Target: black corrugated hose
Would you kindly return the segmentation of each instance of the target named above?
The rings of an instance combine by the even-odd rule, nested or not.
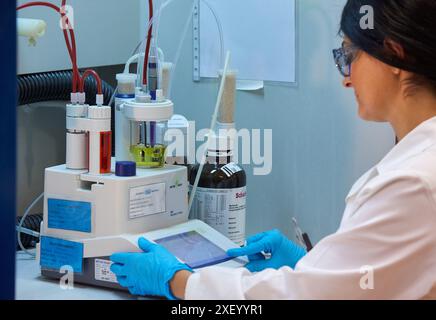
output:
[[[66,101],[70,100],[72,77],[72,71],[56,71],[51,72],[23,75],[18,75],[18,105],[22,105],[46,101],[56,101],[54,100]],[[97,91],[97,85],[95,79],[91,77],[87,77],[85,84],[86,104],[95,105],[95,98]],[[114,88],[104,81],[102,81],[102,89],[104,97],[104,102],[107,106],[114,91]]]
[[[51,72],[33,74],[21,75],[17,77],[18,83],[17,87],[18,93],[18,105],[32,104],[33,103],[48,101],[69,101],[70,99],[72,76],[72,71],[55,71]],[[85,83],[86,103],[90,105],[95,105],[96,103],[97,84],[94,78],[88,77]],[[104,97],[104,104],[108,105],[114,92],[114,88],[106,82],[102,80],[102,90]],[[113,105],[112,110],[111,124],[112,132],[112,154],[114,157],[115,135],[115,115]]]
[[[35,231],[39,233],[40,231],[40,226],[43,219],[43,215],[41,214],[34,214],[36,215],[31,215],[27,216],[25,220],[23,221],[22,228],[31,229],[29,230]],[[26,248],[30,248],[35,247],[35,244],[40,241],[39,240],[38,238],[24,233],[25,232],[21,232],[21,241],[24,247]],[[22,217],[17,217],[16,220],[17,227],[20,223]],[[20,247],[19,246],[17,242],[17,247],[19,251]]]

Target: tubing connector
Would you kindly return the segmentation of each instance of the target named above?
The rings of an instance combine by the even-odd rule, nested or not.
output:
[[[104,101],[104,97],[103,94],[97,94],[96,97],[96,105],[99,107],[103,106]]]
[[[78,93],[71,93],[71,104],[75,105],[78,104],[79,100]]]
[[[78,96],[78,103],[81,105],[85,104],[86,100],[86,94],[85,92],[81,92],[77,94]]]

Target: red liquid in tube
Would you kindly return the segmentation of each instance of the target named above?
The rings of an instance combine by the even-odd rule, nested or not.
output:
[[[100,135],[100,173],[102,174],[106,174],[111,173],[111,167],[112,145],[111,147],[112,139],[112,133],[113,132],[110,131],[106,132],[101,132]]]

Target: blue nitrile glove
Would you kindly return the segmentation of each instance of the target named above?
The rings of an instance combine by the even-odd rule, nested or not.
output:
[[[163,247],[154,243],[150,242],[141,237],[138,242],[139,246],[145,253],[119,253],[113,254],[110,258],[113,263],[110,270],[115,274],[120,285],[128,288],[131,294],[138,295],[144,295],[163,296],[169,299],[176,299],[171,292],[169,284],[175,273],[181,270],[187,270],[193,272],[187,265],[182,263],[173,255]]]
[[[249,262],[245,267],[252,272],[258,272],[268,268],[278,269],[284,266],[288,266],[294,269],[298,261],[306,254],[305,250],[289,240],[277,230],[267,231],[253,236],[247,239],[247,245],[241,248],[231,249],[226,252],[231,257],[248,256]],[[266,258],[263,253],[270,254],[271,258]]]

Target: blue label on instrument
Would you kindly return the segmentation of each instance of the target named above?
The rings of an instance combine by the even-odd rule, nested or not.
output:
[[[74,242],[51,237],[41,236],[40,251],[40,264],[42,268],[53,270],[59,272],[62,267],[69,266],[77,273],[82,273],[83,249],[83,243]]]
[[[91,233],[91,203],[85,202],[74,201],[54,199],[48,199],[48,227],[50,228],[83,232]]]

